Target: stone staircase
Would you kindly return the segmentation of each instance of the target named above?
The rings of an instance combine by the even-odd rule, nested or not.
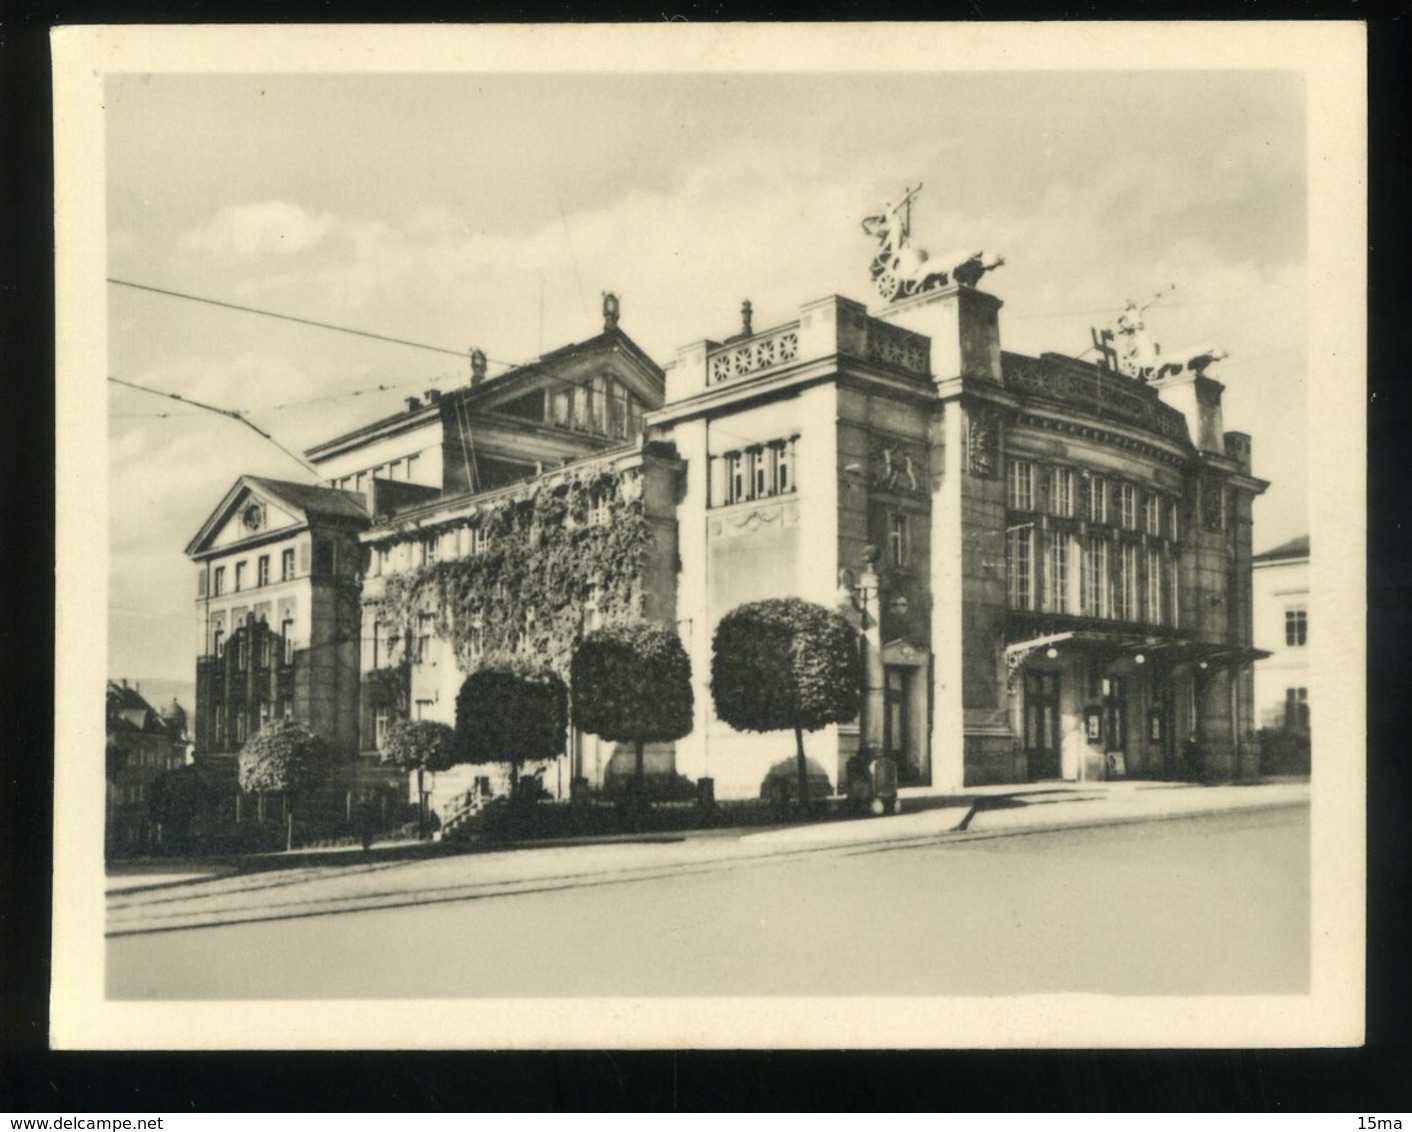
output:
[[[468,836],[475,826],[474,820],[484,808],[490,797],[481,791],[479,785],[474,785],[468,790],[456,796],[440,814],[441,826],[432,836],[438,841],[459,839]]]

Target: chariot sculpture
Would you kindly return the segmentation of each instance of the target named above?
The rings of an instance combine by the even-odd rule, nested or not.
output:
[[[916,188],[908,189],[899,204],[885,203],[881,213],[865,218],[862,223],[863,231],[878,240],[879,246],[870,266],[870,275],[880,296],[887,302],[939,288],[951,282],[973,287],[985,273],[1002,265],[1005,260],[997,256],[987,262],[985,252],[963,253],[934,258],[925,250],[910,244],[910,222],[911,204],[923,187],[920,183]]]

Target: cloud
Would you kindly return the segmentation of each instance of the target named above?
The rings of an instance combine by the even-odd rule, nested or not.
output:
[[[325,241],[339,227],[336,219],[328,213],[313,213],[297,205],[280,200],[224,206],[208,221],[180,235],[176,244],[180,254],[199,259],[247,261],[270,256],[292,256],[316,247]]]

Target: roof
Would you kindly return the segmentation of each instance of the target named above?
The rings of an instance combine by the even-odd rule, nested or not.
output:
[[[359,494],[326,487],[275,480],[245,475],[244,480],[312,517],[367,519],[368,513]]]
[[[1310,551],[1310,536],[1306,534],[1291,539],[1271,549],[1253,556],[1252,562],[1259,562],[1299,558],[1308,558]]]
[[[106,710],[108,731],[118,731],[164,733],[169,730],[168,726],[145,698],[134,688],[109,680],[107,684],[107,703]]]

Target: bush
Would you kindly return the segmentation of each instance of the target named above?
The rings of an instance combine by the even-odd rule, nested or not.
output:
[[[461,760],[474,763],[505,762],[510,767],[513,794],[518,784],[520,768],[527,762],[557,757],[564,752],[567,726],[567,690],[561,678],[551,670],[524,661],[508,659],[487,664],[467,677],[458,693],[456,711],[456,738]]]
[[[727,614],[718,625],[713,643],[711,688],[718,716],[737,730],[764,732],[793,729],[796,739],[796,764],[801,802],[806,809],[810,792],[802,733],[857,717],[862,673],[855,630],[838,612],[793,597],[744,604]]]
[[[267,725],[248,740],[238,757],[238,780],[241,789],[246,792],[279,793],[292,797],[311,791],[325,780],[333,766],[329,750],[322,739],[296,721],[277,720]],[[293,804],[288,809],[286,848],[293,848]]]
[[[586,638],[575,651],[571,665],[574,723],[582,730],[612,742],[632,743],[635,750],[635,780],[640,790],[643,782],[643,744],[684,738],[692,729],[694,700],[689,659],[677,633],[666,626],[648,621],[599,629]]]
[[[156,777],[149,790],[147,809],[150,820],[162,826],[164,841],[170,841],[174,847],[189,848],[195,829],[218,821],[221,808],[231,796],[232,783],[193,764],[166,771]]]
[[[789,756],[772,765],[762,780],[759,794],[760,800],[779,803],[797,801],[799,794],[799,778],[796,757]],[[826,798],[833,792],[828,774],[819,762],[811,758],[806,760],[809,799],[816,801]]]

